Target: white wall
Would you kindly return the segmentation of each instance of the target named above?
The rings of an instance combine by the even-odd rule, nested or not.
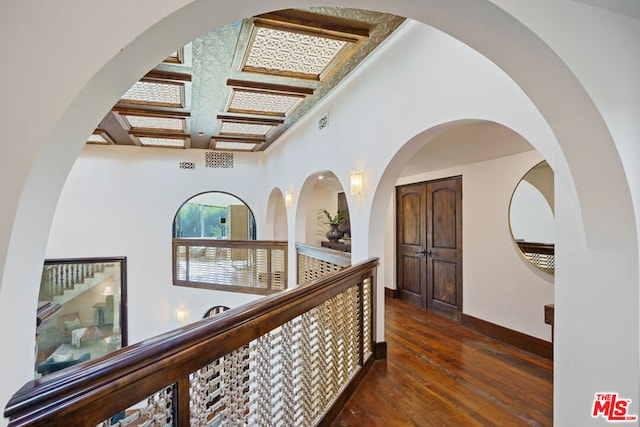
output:
[[[545,135],[526,136],[555,168],[557,183],[558,258],[564,259],[556,274],[555,424],[562,425],[586,425],[601,422],[590,418],[589,408],[595,391],[614,390],[633,400],[632,410],[637,414],[638,386],[638,223],[640,202],[639,87],[640,52],[638,20],[571,1],[543,0],[398,0],[390,3],[368,0],[336,0],[335,5],[385,10],[432,24],[466,43],[507,72],[549,124],[552,134],[545,143]],[[305,0],[275,0],[267,3],[212,0],[143,0],[135,2],[116,0],[103,4],[61,0],[54,2],[7,0],[0,16],[0,51],[21,66],[3,68],[0,98],[12,101],[1,107],[0,151],[0,195],[3,202],[0,208],[0,322],[31,325],[40,271],[55,206],[66,177],[88,134],[123,92],[167,54],[212,27],[270,10],[314,4]],[[459,97],[473,95],[488,117],[505,99],[476,97],[485,86],[421,86],[432,78],[430,56],[441,40],[436,37],[402,45],[404,49],[375,64],[384,77],[368,87],[369,96],[360,91],[344,91],[334,107],[340,117],[351,108],[338,108],[338,103],[362,99],[358,114],[381,107],[380,89],[392,92],[405,81],[396,79],[391,65],[426,57],[421,72],[423,76],[411,89],[422,90],[424,95],[382,97],[393,107],[423,99],[425,108],[443,93],[431,111],[438,120],[424,119],[425,110],[412,108],[400,121],[385,111],[368,119],[373,132],[346,132],[344,142],[358,141],[383,151],[387,161],[416,131],[414,124],[420,115],[423,129],[477,112]],[[370,162],[351,154],[346,161],[339,160],[339,178],[346,184],[351,167],[365,169],[365,187],[386,188],[372,203],[368,195],[350,202],[351,215],[380,210],[380,216],[353,227],[354,237],[383,229],[390,194],[398,176],[383,175],[382,161]],[[31,375],[33,339],[22,327],[3,330],[3,341],[11,343],[11,350],[0,354],[3,378],[0,399],[3,404]],[[355,257],[384,254],[384,245],[378,241],[359,248],[354,240]],[[514,111],[515,123],[507,124],[514,129],[535,127],[536,118]],[[283,189],[298,187],[301,175],[283,170]],[[94,31],[96,15],[104,28],[120,28],[108,34]],[[449,99],[458,104],[455,117],[446,113]],[[314,162],[305,151],[294,160]],[[60,60],[60,52],[73,52],[69,60]],[[458,55],[457,51],[443,49],[442,54]],[[292,164],[276,162],[273,167]]]
[[[316,246],[321,246],[321,242],[327,238],[324,235],[328,228],[318,224],[318,211],[325,208],[331,215],[335,215],[337,210],[337,193],[320,185],[314,185],[311,195],[306,204],[306,219],[305,234],[306,238],[304,243]]]
[[[171,233],[174,216],[182,203],[196,194],[207,191],[225,191],[236,195],[250,206],[257,218],[264,218],[264,206],[260,195],[254,189],[256,176],[260,173],[257,156],[243,153],[235,153],[234,169],[213,169],[204,167],[204,152],[200,150],[172,150],[152,148],[86,146],[72,169],[60,198],[51,230],[46,254],[46,258],[59,258],[121,256],[127,256],[127,282],[129,334],[129,343],[134,343],[180,326],[176,318],[177,307],[187,310],[187,321],[198,320],[208,308],[217,305],[236,306],[257,298],[255,295],[174,287],[172,283]],[[196,170],[183,170],[178,167],[180,161],[196,162]]]
[[[551,342],[551,328],[544,323],[544,305],[554,302],[553,277],[538,270],[525,260],[512,240],[508,221],[509,203],[513,190],[523,175],[542,158],[537,152],[533,151],[492,160],[405,177],[398,180],[399,185],[461,175],[463,187],[462,193],[463,203],[463,313],[530,335],[546,340]],[[386,259],[386,268],[395,271],[395,258]],[[387,235],[393,232],[388,230]]]

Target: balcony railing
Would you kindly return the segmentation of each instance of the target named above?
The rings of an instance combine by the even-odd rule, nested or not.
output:
[[[277,241],[251,241],[196,239],[173,239],[173,269],[174,285],[261,294],[268,294],[287,288],[287,242]]]
[[[330,423],[373,361],[377,259],[372,259],[322,278],[275,294],[115,352],[108,356],[82,363],[55,373],[44,379],[29,382],[13,396],[5,409],[5,416],[10,419],[9,426],[126,425],[196,426],[213,425],[279,425],[294,426],[326,425]]]
[[[530,262],[543,271],[554,274],[555,270],[555,244],[550,244],[533,242],[523,241],[516,241],[519,247],[524,255]]]
[[[322,277],[327,274],[333,273],[351,265],[351,254],[347,253],[320,247],[296,243],[298,275],[298,283],[304,283]]]

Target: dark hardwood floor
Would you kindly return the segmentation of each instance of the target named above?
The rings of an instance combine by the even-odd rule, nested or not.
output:
[[[387,299],[385,329],[385,337],[388,347],[388,360],[376,361],[332,425],[344,427],[407,426],[549,426],[553,424],[553,362],[505,344],[461,326],[454,322],[401,301]]]

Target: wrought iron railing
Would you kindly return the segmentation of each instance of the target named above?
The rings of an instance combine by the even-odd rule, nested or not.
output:
[[[296,243],[298,275],[298,283],[305,283],[311,281],[342,269],[351,265],[351,254],[326,248]]]
[[[109,356],[82,363],[55,373],[45,379],[29,382],[13,396],[4,410],[10,426],[124,425],[151,425],[172,426],[237,425],[300,426],[325,425],[332,420],[373,361],[377,259],[372,259],[309,283],[289,289],[120,350]]]
[[[251,293],[268,294],[287,288],[287,242],[277,241],[250,241],[228,240],[194,239],[173,239],[173,280],[175,285]]]

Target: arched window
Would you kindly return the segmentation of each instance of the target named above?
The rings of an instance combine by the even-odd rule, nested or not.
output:
[[[223,192],[214,191],[199,194],[186,201],[179,209],[174,219],[173,228],[173,238],[182,238],[227,239],[234,240],[256,240],[256,226],[254,216],[251,210],[242,200],[231,194]]]

